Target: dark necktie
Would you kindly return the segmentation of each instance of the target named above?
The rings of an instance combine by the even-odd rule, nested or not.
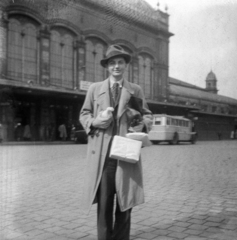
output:
[[[119,83],[114,83],[112,87],[112,94],[115,104],[117,101],[117,100],[119,93]]]

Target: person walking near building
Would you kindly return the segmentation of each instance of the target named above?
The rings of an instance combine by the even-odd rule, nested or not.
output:
[[[23,136],[23,140],[29,141],[31,138],[31,134],[30,125],[28,124],[26,124],[24,128]]]
[[[0,124],[0,143],[2,143],[3,139],[3,128],[1,122]]]
[[[140,119],[134,127],[135,131],[143,131],[148,132],[152,124],[152,115],[147,106],[142,89],[136,84],[128,82],[124,77],[124,73],[132,57],[120,45],[111,45],[106,52],[106,57],[100,61],[101,65],[109,71],[109,76],[106,80],[92,84],[89,88],[83,105],[80,114],[80,121],[88,135],[88,146],[87,163],[84,187],[84,208],[88,214],[93,203],[97,203],[97,228],[99,240],[129,240],[130,231],[131,213],[133,207],[140,204],[144,203],[144,195],[141,159],[135,164],[115,159],[109,157],[110,147],[114,135],[125,136],[130,126],[129,123],[133,122],[132,116],[140,115]],[[136,111],[137,109],[130,111],[132,107],[130,103],[132,99],[137,99],[142,103],[140,112]],[[110,107],[114,109],[113,114],[106,116],[102,116],[102,112]],[[113,213],[115,195],[116,197],[116,202],[115,217]]]
[[[60,139],[63,141],[65,141],[67,137],[67,133],[65,124],[61,124],[58,128]]]

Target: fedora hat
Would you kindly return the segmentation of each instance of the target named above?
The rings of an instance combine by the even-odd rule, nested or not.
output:
[[[106,52],[105,57],[105,58],[100,61],[101,65],[105,68],[109,60],[110,59],[116,57],[122,57],[124,58],[126,63],[128,64],[129,63],[131,59],[131,55],[122,48],[121,46],[117,45],[111,45]]]

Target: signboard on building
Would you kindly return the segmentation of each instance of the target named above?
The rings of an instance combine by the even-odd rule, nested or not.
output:
[[[82,90],[86,91],[90,88],[88,87],[94,82],[84,81],[80,81],[80,90]]]

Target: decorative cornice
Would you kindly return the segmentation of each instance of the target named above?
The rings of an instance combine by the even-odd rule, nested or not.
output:
[[[132,25],[138,25],[145,30],[157,35],[158,34],[165,35],[163,36],[170,37],[174,35],[167,30],[163,29],[160,27],[158,25],[159,20],[158,19],[156,20],[145,14],[145,11],[143,15],[148,19],[149,17],[150,22],[145,22],[144,19],[136,19],[131,17],[131,15],[126,14],[116,9],[112,9],[110,6],[106,7],[99,3],[101,2],[97,1],[99,2],[88,0],[81,0],[80,3],[81,4],[90,8],[93,8],[101,12],[106,15],[108,15],[111,11],[113,15],[113,16],[125,21],[126,22]]]
[[[99,39],[103,42],[104,42],[105,45],[112,44],[112,42],[110,38],[105,34],[96,30],[90,29],[86,30],[85,30],[82,32],[85,37],[85,39],[92,37]]]
[[[41,24],[45,24],[46,22],[45,18],[34,9],[26,6],[19,5],[15,4],[17,5],[11,5],[6,8],[6,12],[8,13],[8,16],[15,14],[18,14],[25,15],[32,18],[33,19],[41,25]]]
[[[48,23],[50,29],[54,27],[62,27],[67,29],[71,31],[72,31],[75,36],[78,36],[82,34],[82,32],[78,27],[67,20],[56,18],[52,18],[54,19],[49,19],[45,21]]]

